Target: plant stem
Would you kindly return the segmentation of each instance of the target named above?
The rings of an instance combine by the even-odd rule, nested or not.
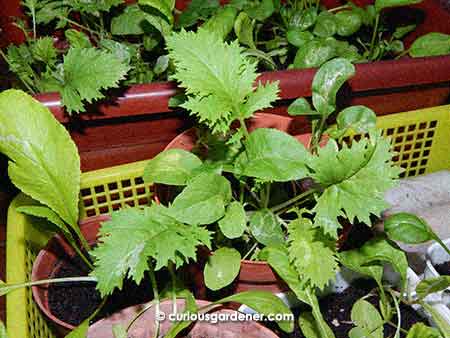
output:
[[[245,120],[242,118],[239,119],[239,120],[241,128],[244,133],[245,138],[248,139],[249,137],[249,132],[245,123]]]
[[[67,283],[70,282],[89,282],[96,283],[98,278],[87,276],[83,276],[81,277],[73,277],[57,278],[34,281],[22,283],[13,284],[7,285],[9,284],[3,284],[0,288],[0,295],[6,294],[17,289],[47,284]]]
[[[134,323],[147,311],[152,308],[155,304],[155,303],[156,302],[152,301],[144,307],[130,322],[127,327],[126,330],[128,332]]]
[[[264,208],[268,208],[268,207],[270,200],[270,196],[271,184],[269,183],[267,183],[266,186],[265,196],[263,197],[265,197],[264,202]]]
[[[328,12],[330,12],[330,13],[338,11],[342,9],[347,9],[352,7],[348,5],[341,5],[343,6],[339,6],[334,8],[329,9]]]
[[[271,208],[270,209],[273,213],[277,213],[278,211],[283,210],[299,201],[308,196],[318,191],[316,190],[318,189],[311,189],[290,199],[278,205]]]
[[[401,313],[399,305],[399,303],[396,297],[391,292],[391,297],[392,297],[394,302],[397,314],[397,329],[395,335],[395,337],[400,337],[401,321]]]
[[[65,20],[71,24],[80,28],[92,34],[94,34],[100,37],[101,37],[101,35],[100,33],[89,28],[85,26],[80,24],[77,22],[65,17],[61,16],[57,16],[59,19],[64,20]]]
[[[312,139],[311,140],[311,146],[310,148],[312,153],[315,153],[320,143],[323,133],[327,117],[323,115],[319,123],[317,130],[314,130]]]
[[[72,247],[81,258],[91,270],[94,270],[94,266],[93,265],[89,259],[80,249],[77,244],[78,243],[73,243]],[[81,238],[82,238],[86,241],[82,235]],[[89,245],[86,246],[90,249]],[[83,241],[82,242],[83,244]],[[87,245],[87,242],[86,243]],[[84,247],[84,244],[83,245]]]
[[[257,248],[258,245],[257,241],[244,256],[242,259],[243,260],[247,259],[253,251]]]
[[[446,251],[449,256],[450,256],[450,250],[442,240],[436,235],[433,236],[436,242]]]
[[[173,313],[177,313],[177,303],[176,284],[176,276],[175,271],[174,264],[171,262],[168,267],[171,278],[172,286],[172,299]]]
[[[160,301],[158,288],[156,279],[155,274],[153,269],[149,269],[149,274],[153,291],[154,301],[156,305],[155,318],[155,327],[154,338],[158,338],[159,337],[160,325],[160,321],[158,320],[159,316],[160,308]]]
[[[371,42],[370,47],[370,60],[373,56],[374,51],[376,36],[377,36],[379,23],[380,17],[380,13],[377,13],[377,15],[375,21],[374,30],[373,30]]]

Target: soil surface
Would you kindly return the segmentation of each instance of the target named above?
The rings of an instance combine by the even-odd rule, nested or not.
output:
[[[348,333],[354,326],[351,322],[351,310],[355,302],[362,297],[366,295],[375,288],[375,284],[370,281],[364,280],[356,280],[354,284],[339,294],[331,294],[325,297],[320,300],[320,306],[325,320],[335,334],[336,338],[348,338]],[[410,307],[401,304],[400,308],[402,316],[402,328],[407,330],[413,325],[418,322],[427,322]],[[300,329],[296,320],[295,327],[295,331],[291,334],[286,334],[278,331],[280,338],[305,338]],[[384,337],[392,337],[395,333],[395,328],[387,324],[384,327]],[[371,303],[378,308],[379,296],[373,296],[366,299]],[[299,312],[310,309],[305,308],[297,310],[296,319]],[[396,316],[393,316],[392,322],[396,322]],[[400,337],[407,337],[403,333]],[[275,327],[271,326],[272,330]]]
[[[437,271],[440,275],[450,275],[450,261],[448,261],[446,262],[435,266],[435,267]]]
[[[48,296],[49,307],[52,314],[61,320],[72,325],[77,326],[94,312],[101,303],[101,298],[99,292],[95,289],[96,284],[84,282],[86,283],[75,283],[53,284],[49,285]],[[142,283],[138,286],[133,281],[126,281],[121,291],[115,291],[109,299],[97,317],[96,320],[110,315],[126,307],[147,302],[153,298],[149,280],[144,279]],[[88,275],[88,271],[83,262],[77,255],[70,260],[66,260],[55,273],[53,277],[56,278],[84,276]]]

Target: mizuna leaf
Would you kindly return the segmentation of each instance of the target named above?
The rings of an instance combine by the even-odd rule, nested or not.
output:
[[[241,264],[241,255],[236,249],[223,247],[217,250],[210,256],[206,265],[205,264],[204,273],[205,283],[208,288],[214,291],[216,291],[232,283],[239,273]]]
[[[326,116],[330,115],[336,108],[336,96],[337,92],[345,82],[355,74],[355,68],[348,59],[338,58],[325,63],[317,72],[313,79],[312,88],[313,96],[312,94],[313,104],[317,111]]]
[[[247,219],[245,211],[243,205],[236,201],[229,204],[226,211],[225,216],[218,223],[220,229],[224,235],[226,237],[230,239],[238,238],[242,236],[246,228]]]
[[[54,117],[48,109],[30,96],[18,90],[8,90],[0,93],[0,151],[10,158],[8,169],[9,176],[14,184],[22,191],[34,199],[47,206],[78,233],[78,198],[80,186],[80,161],[77,149],[68,132]]]
[[[441,276],[439,277],[422,280],[418,285],[417,284],[416,291],[419,296],[419,297],[423,298],[430,294],[438,292],[446,289],[450,287],[450,276]]]
[[[174,218],[181,222],[194,225],[203,224],[210,224],[220,219],[225,213],[225,207],[231,199],[231,187],[229,181],[222,176],[214,173],[203,173],[192,179],[182,192],[175,199],[170,209],[170,211]]]
[[[194,170],[202,166],[202,161],[195,155],[190,152],[180,149],[170,149],[160,153],[148,162],[145,168],[144,175],[143,177],[145,182],[149,184],[158,183],[170,185],[185,185],[192,176]]]
[[[259,128],[250,134],[249,138],[244,142],[245,146],[245,151],[239,155],[235,163],[235,168],[240,174],[256,178],[267,181],[281,181],[279,182],[294,180],[306,177],[308,173],[306,166],[310,158],[310,154],[298,140],[291,136],[275,129]]]
[[[57,50],[54,46],[52,37],[47,36],[38,39],[34,41],[32,48],[32,53],[34,58],[47,64],[52,64],[56,61],[57,55]]]
[[[249,94],[246,102],[242,106],[241,111],[241,115],[243,118],[247,118],[251,117],[254,112],[268,108],[272,107],[271,103],[275,101],[279,98],[278,94],[279,92],[278,81],[274,82],[269,82],[265,84],[259,83],[255,91]]]
[[[83,101],[92,102],[104,97],[102,90],[118,86],[120,80],[123,80],[130,67],[112,54],[104,51],[93,48],[70,48],[64,59],[63,70],[64,68],[64,79],[61,88],[62,101],[69,114],[73,112],[84,112]]]
[[[354,141],[350,147],[343,145],[342,149],[338,148],[337,144],[334,140],[330,140],[325,147],[318,149],[318,154],[312,158],[308,165],[314,171],[311,175],[324,189],[323,193],[317,197],[317,203],[313,210],[316,214],[315,224],[323,228],[326,233],[336,238],[337,231],[341,226],[338,221],[338,216],[346,217],[352,224],[356,219],[370,225],[370,214],[378,215],[389,206],[384,199],[384,192],[395,185],[395,180],[401,172],[401,168],[393,166],[392,159],[393,155],[390,151],[390,145],[389,141],[373,133],[370,139],[364,138],[358,142]]]
[[[313,228],[311,220],[300,218],[291,222],[288,229],[289,234],[288,239],[289,246],[288,247],[290,261],[292,262],[300,277],[305,283],[309,282],[312,287],[316,287],[322,290],[329,281],[334,279],[338,269],[338,265],[336,257],[336,253],[333,247],[332,242],[327,239],[321,234],[321,230]]]

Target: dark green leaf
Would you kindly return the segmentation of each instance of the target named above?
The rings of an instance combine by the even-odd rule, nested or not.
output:
[[[301,47],[305,45],[310,41],[314,39],[314,36],[308,31],[302,31],[298,28],[291,28],[287,33],[287,38],[288,42],[296,47]]]
[[[176,197],[170,209],[173,216],[181,222],[193,225],[204,224],[211,224],[225,215],[225,206],[231,199],[231,189],[229,181],[220,175],[211,173],[205,173],[197,176],[191,180],[182,193]]]
[[[192,177],[194,169],[198,168],[202,165],[202,161],[195,155],[185,150],[179,149],[170,149],[160,153],[148,162],[145,168],[143,177],[145,182],[148,184],[158,183],[170,185],[185,185]]]
[[[172,23],[174,19],[172,12],[175,6],[175,0],[139,0],[138,2],[140,6],[147,6],[151,8],[153,8],[157,10],[165,16],[169,23]]]
[[[312,40],[308,42],[298,50],[293,63],[294,68],[300,68],[298,69],[309,68],[320,67],[326,62],[337,55],[337,52],[335,46],[329,44],[322,40]]]
[[[210,256],[204,270],[204,277],[206,286],[210,289],[216,291],[232,283],[239,273],[241,261],[241,256],[239,252],[232,248],[228,248],[224,247],[217,250]]]
[[[421,0],[376,0],[375,3],[375,9],[379,12],[384,9],[387,8],[395,7],[406,6],[419,3],[423,1]]]
[[[289,30],[297,30],[304,31],[309,28],[313,26],[316,21],[317,17],[317,9],[314,7],[303,10],[295,12],[292,16],[289,21]]]
[[[31,48],[32,53],[34,58],[47,64],[54,64],[56,60],[57,56],[57,50],[54,46],[52,37],[43,37],[35,40]],[[67,30],[66,33],[67,35]]]
[[[409,53],[412,57],[436,56],[450,54],[450,35],[445,34],[441,33],[434,33],[429,33],[420,37],[414,41],[410,48]]]
[[[281,299],[271,293],[263,291],[246,291],[227,297],[214,303],[219,303],[236,302],[244,304],[261,314],[266,315],[275,313],[278,314],[292,315],[292,319],[293,317],[292,312],[285,304]],[[294,327],[293,319],[289,321],[282,321],[278,322],[279,327],[284,331],[289,333],[293,331]]]
[[[237,10],[233,7],[229,6],[225,6],[219,10],[216,14],[202,25],[203,28],[211,32],[215,32],[220,39],[225,39],[232,30],[234,25],[237,14]]]
[[[178,19],[178,24],[182,27],[189,27],[195,24],[199,20],[206,20],[212,15],[220,8],[220,4],[218,0],[192,0],[189,4],[188,8],[182,12]]]
[[[390,239],[408,244],[417,244],[426,242],[433,239],[435,235],[424,220],[413,214],[405,213],[397,213],[387,218],[384,222],[384,230]]]
[[[246,214],[243,206],[241,203],[234,201],[228,205],[224,218],[219,221],[219,227],[222,232],[227,238],[232,239],[241,237],[245,230],[247,221]]]
[[[145,33],[142,25],[145,19],[145,13],[140,9],[138,5],[134,4],[135,5],[128,5],[125,9],[123,13],[111,19],[111,33],[114,35],[137,35]]]
[[[404,26],[398,27],[396,28],[393,34],[393,37],[397,39],[400,39],[407,35],[409,33],[415,30],[416,26],[417,25],[413,24],[411,25]]]
[[[355,74],[355,68],[347,59],[339,58],[330,61],[325,64],[319,69],[314,78],[312,85],[313,96],[312,94],[313,104],[317,111],[323,115],[327,116],[334,112],[336,108],[336,96],[337,92],[347,80]]]
[[[288,110],[289,115],[293,116],[304,115],[317,115],[317,112],[312,109],[310,103],[304,98],[299,98],[289,105]]]
[[[366,276],[372,277],[379,284],[381,284],[383,275],[383,267],[379,265],[372,265],[368,266],[362,265],[368,261],[369,257],[365,255],[364,251],[357,249],[345,251],[339,253],[339,262],[349,269],[356,272]]]
[[[250,219],[249,227],[252,234],[258,242],[264,245],[269,246],[275,246],[283,244],[285,241],[283,232],[279,221],[274,213],[267,209],[263,209],[257,211],[253,213]]]
[[[423,280],[416,286],[416,291],[419,297],[424,298],[428,295],[434,293],[444,290],[450,287],[450,276],[443,276]]]
[[[317,19],[313,32],[316,36],[322,37],[326,38],[332,36],[336,33],[338,24],[335,15],[327,11],[322,11],[317,17]]]
[[[359,12],[346,10],[336,13],[335,18],[337,25],[337,34],[344,37],[352,35],[358,31],[362,25],[362,21],[361,16],[357,13]]]
[[[253,24],[250,18],[245,12],[241,12],[236,19],[234,26],[234,31],[238,39],[242,44],[246,45],[251,48],[256,49],[253,36]]]
[[[295,138],[283,132],[273,129],[263,128],[259,128],[250,134],[249,138],[245,142],[245,151],[236,159],[235,166],[236,171],[243,175],[257,178],[267,181],[288,181],[302,178],[306,176],[308,172],[305,165],[310,157],[310,155],[303,145]]]
[[[337,121],[337,125],[338,129],[342,130],[346,130],[350,129],[358,133],[365,133],[376,126],[376,114],[370,109],[364,106],[352,106],[343,110],[338,114]]]
[[[260,0],[262,1],[255,2],[248,5],[244,8],[245,12],[249,15],[248,16],[259,21],[263,21],[270,17],[273,13],[275,9],[274,5],[273,0]]]

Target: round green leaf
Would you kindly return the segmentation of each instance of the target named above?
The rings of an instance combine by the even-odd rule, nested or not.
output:
[[[298,28],[291,28],[287,33],[287,38],[288,42],[296,47],[301,47],[307,43],[308,42],[314,39],[314,36],[308,31],[303,31]]]
[[[364,106],[352,106],[343,110],[338,114],[337,121],[338,129],[343,130],[350,129],[350,128],[359,133],[367,132],[371,128],[375,127],[376,123],[376,114],[370,109]]]
[[[347,11],[343,11],[336,13],[335,17],[337,24],[337,34],[344,37],[349,36],[357,32],[360,28],[362,24],[362,19],[360,15],[355,11],[351,11],[345,10]]]
[[[384,229],[389,238],[393,240],[402,242],[408,244],[417,244],[426,242],[433,239],[433,234],[430,230],[426,222],[417,216],[412,214],[406,213],[399,213],[388,217],[384,222]]]
[[[313,32],[316,36],[323,37],[328,37],[332,36],[336,33],[337,29],[337,21],[334,15],[331,13],[327,11],[323,11],[318,15],[317,19]]]
[[[297,12],[293,14],[289,22],[289,29],[298,29],[302,31],[303,31],[313,26],[316,21],[317,17],[317,12],[316,8],[311,8],[301,11],[297,11]]]
[[[336,56],[336,49],[334,45],[331,45],[323,41],[316,40],[312,40],[298,50],[293,63],[294,68],[300,68],[298,69],[320,67],[324,63],[332,58]]]
[[[283,232],[281,226],[274,213],[267,209],[264,209],[254,212],[250,219],[250,229],[252,234],[258,242],[264,245],[269,246],[275,246],[283,244],[285,241]]]
[[[237,201],[230,203],[227,209],[224,218],[219,221],[219,227],[222,232],[226,237],[230,239],[239,238],[244,232],[246,228],[246,221],[247,223],[246,214],[243,205]]]
[[[206,265],[205,264],[204,273],[205,283],[208,288],[215,291],[220,289],[232,283],[234,279],[238,276],[240,269],[241,256],[239,252],[232,248],[220,248],[214,252],[212,256],[210,256]]]
[[[450,35],[445,34],[441,33],[433,32],[422,36],[415,40],[410,49],[409,54],[413,57],[417,57],[436,56],[450,54]]]

